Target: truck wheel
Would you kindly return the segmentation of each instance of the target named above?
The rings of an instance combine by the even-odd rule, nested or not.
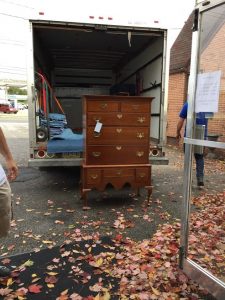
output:
[[[46,141],[48,134],[47,135],[47,130],[44,128],[38,128],[36,132],[37,141],[42,142]]]

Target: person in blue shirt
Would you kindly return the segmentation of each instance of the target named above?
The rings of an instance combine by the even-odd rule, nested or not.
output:
[[[197,184],[200,188],[204,187],[204,154],[196,153],[194,153],[194,155],[196,163],[196,170]],[[179,119],[177,125],[177,133],[176,138],[179,140],[181,137],[181,130],[187,118],[188,104],[189,103],[185,102],[179,114]],[[204,125],[204,137],[206,140],[207,136],[208,124],[208,120],[206,117],[204,112],[200,112],[196,114],[196,125]],[[184,136],[186,136],[186,125],[185,127],[185,131]]]

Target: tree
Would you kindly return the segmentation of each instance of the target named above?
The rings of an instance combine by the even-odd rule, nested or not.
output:
[[[17,95],[27,95],[27,90],[22,89],[18,87],[15,87],[11,86],[10,88],[9,86],[7,90],[8,94]]]

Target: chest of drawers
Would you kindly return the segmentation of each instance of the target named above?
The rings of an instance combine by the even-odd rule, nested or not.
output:
[[[151,100],[154,98],[148,97],[124,96],[93,96],[89,95],[83,97],[83,130],[85,142],[84,143],[84,156],[81,174],[81,194],[84,199],[86,207],[87,201],[86,193],[94,188],[102,192],[109,183],[116,189],[121,189],[125,184],[129,184],[133,188],[139,190],[140,186],[148,188],[148,197],[150,197],[152,189],[151,184],[151,166],[149,163],[149,144],[150,128]],[[97,128],[100,124],[100,130]]]

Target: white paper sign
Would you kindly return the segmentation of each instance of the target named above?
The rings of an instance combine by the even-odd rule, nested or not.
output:
[[[219,71],[204,73],[198,74],[197,79],[196,99],[195,104],[195,112],[218,112],[219,97],[220,87],[221,72],[219,69]]]
[[[98,121],[96,122],[98,123],[96,123],[94,131],[98,133],[100,132],[103,124]]]

